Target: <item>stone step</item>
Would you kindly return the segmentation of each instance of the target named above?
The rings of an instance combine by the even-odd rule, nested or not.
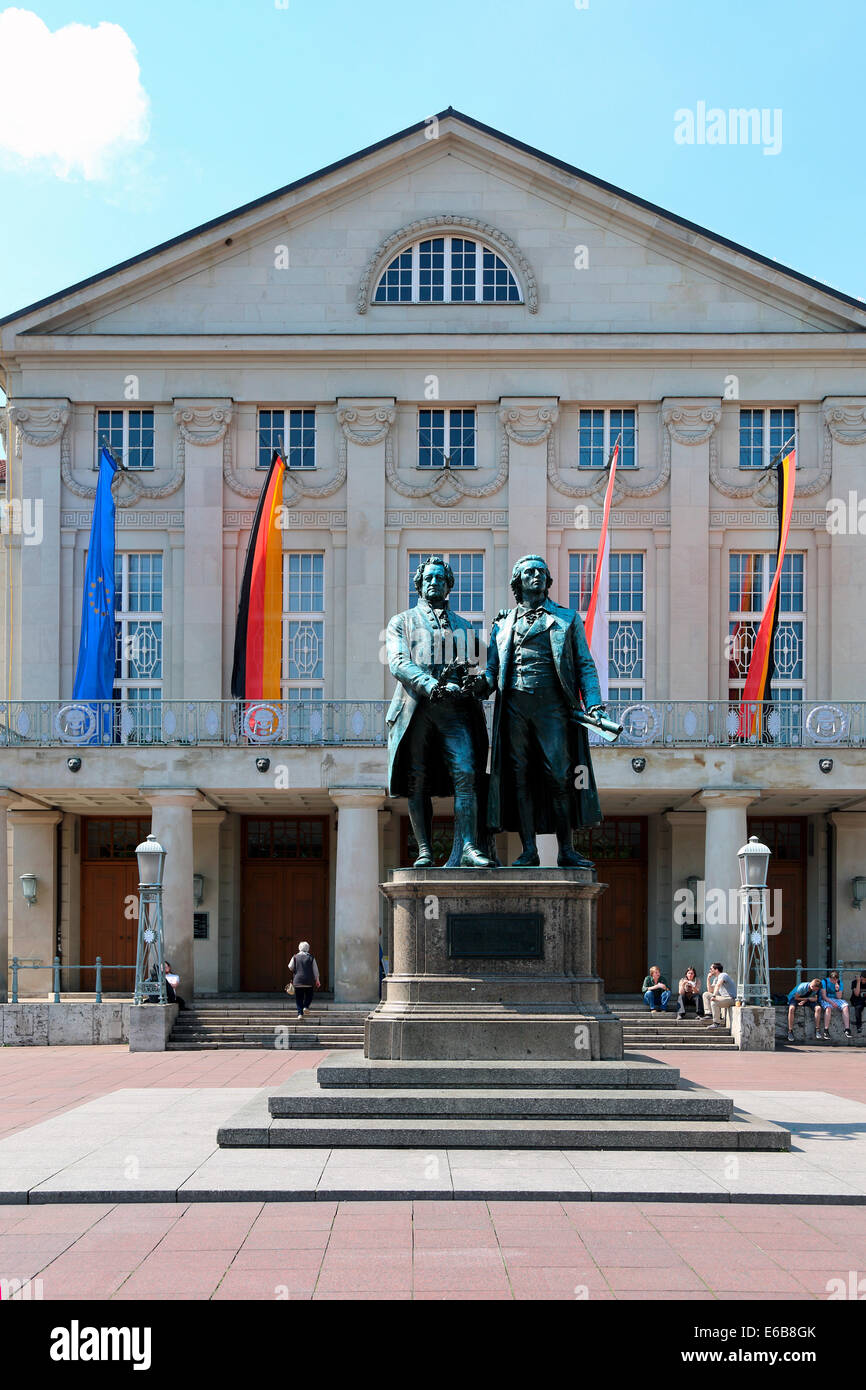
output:
[[[405,1117],[271,1118],[262,1099],[248,1104],[218,1130],[218,1144],[225,1148],[421,1148],[645,1150],[745,1150],[784,1151],[790,1148],[790,1134],[777,1126],[734,1110],[731,1121],[714,1120],[597,1118],[593,1119],[423,1118]]]
[[[664,1064],[639,1060],[599,1062],[573,1060],[557,1061],[399,1061],[366,1059],[361,1050],[354,1055],[325,1060],[315,1072],[320,1088],[392,1088],[418,1090],[426,1087],[451,1089],[492,1087],[501,1089],[514,1086],[536,1090],[540,1088],[639,1088],[676,1090],[680,1079],[679,1069]]]
[[[322,1089],[303,1078],[300,1084],[292,1084],[269,1097],[269,1113],[274,1119],[327,1118],[372,1118],[515,1119],[646,1119],[728,1121],[733,1113],[733,1101],[712,1092],[626,1090],[561,1091],[554,1088],[495,1090],[491,1088],[432,1091],[391,1088],[387,1091]]]

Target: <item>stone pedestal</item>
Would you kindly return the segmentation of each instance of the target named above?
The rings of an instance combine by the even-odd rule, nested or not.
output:
[[[619,1060],[622,1056],[622,1025],[604,1002],[603,982],[596,973],[596,906],[605,885],[595,882],[593,871],[568,869],[399,869],[381,887],[391,915],[392,969],[383,986],[383,1001],[366,1020],[365,1055],[372,1059],[417,1060]]]
[[[775,1051],[775,1032],[776,1012],[774,1006],[743,1005],[736,1006],[730,1010],[731,1032],[737,1048],[741,1050],[760,1051]]]

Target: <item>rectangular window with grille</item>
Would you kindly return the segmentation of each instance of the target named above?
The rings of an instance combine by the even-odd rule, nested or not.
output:
[[[474,467],[476,463],[476,413],[474,409],[431,408],[418,410],[418,467],[423,468]]]
[[[608,581],[608,701],[620,704],[643,700],[645,696],[645,574],[644,555],[639,552],[621,552],[611,551]],[[569,607],[578,611],[584,619],[589,606],[595,575],[596,552],[574,552],[569,557]]]
[[[115,459],[130,469],[152,469],[154,465],[154,409],[137,409],[97,409],[95,417],[96,434],[94,456],[94,468],[98,468],[101,449],[105,443]]]
[[[115,619],[116,653],[113,698],[121,702],[120,725],[117,735],[121,742],[146,742],[158,735],[161,726],[163,685],[163,557],[161,553],[120,552],[115,554]]]
[[[774,645],[775,670],[768,698],[783,708],[779,710],[785,742],[799,742],[800,706],[805,694],[805,553],[788,551],[783,561],[780,583],[780,614]],[[734,552],[729,555],[729,619],[726,656],[728,661],[728,699],[740,702],[760,623],[776,565],[775,552]]]
[[[282,447],[288,468],[316,468],[316,412],[314,408],[275,409],[259,409],[258,416],[257,468],[266,470],[270,466],[275,449]]]
[[[621,445],[616,467],[633,468],[637,466],[637,411],[632,408],[591,408],[579,410],[578,451],[578,466],[582,468],[604,468],[618,439]]]
[[[794,408],[741,408],[739,415],[739,468],[762,469],[768,467],[786,444],[789,449],[796,447],[797,414]]]
[[[285,553],[284,560],[283,604],[283,649],[282,688],[284,698],[291,701],[322,701],[325,676],[324,653],[325,597],[324,592],[324,555],[317,552]]]

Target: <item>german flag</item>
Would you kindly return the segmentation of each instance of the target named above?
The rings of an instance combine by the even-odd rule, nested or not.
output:
[[[285,461],[279,450],[275,450],[255,513],[247,550],[237,617],[231,690],[233,698],[252,700],[279,699],[281,675],[282,548],[280,532],[276,524],[277,510],[281,506]]]
[[[775,464],[778,483],[777,503],[778,525],[777,564],[756,638],[745,682],[740,710],[740,737],[750,737],[760,732],[762,702],[771,699],[771,685],[775,673],[774,646],[780,611],[780,582],[783,562],[788,542],[795,488],[795,452],[793,449]]]

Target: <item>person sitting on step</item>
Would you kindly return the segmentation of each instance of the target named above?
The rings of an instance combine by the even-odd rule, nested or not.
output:
[[[676,1018],[678,1024],[686,1015],[686,1010],[694,1005],[696,1017],[703,1017],[704,1013],[701,989],[701,980],[697,975],[695,966],[689,966],[679,981],[678,986],[678,1010]]]
[[[821,1006],[818,1002],[823,982],[817,978],[810,981],[805,981],[794,987],[788,994],[788,1021],[787,1042],[794,1042],[793,1028],[796,1008],[815,1005],[815,1020],[816,1036],[820,1036],[819,1031],[821,1012]]]
[[[666,983],[662,980],[659,966],[653,965],[644,980],[641,988],[644,999],[652,1014],[660,1012],[665,1013],[670,997],[670,990]]]
[[[832,1009],[839,1009],[842,1015],[845,1037],[851,1039],[849,1007],[842,994],[842,986],[838,970],[829,971],[829,976],[821,981],[824,993],[823,1001],[824,1009],[824,1040],[829,1041],[830,1036],[829,1028]],[[816,1037],[822,1037],[819,1030]]]
[[[712,967],[715,977],[711,988],[708,992],[712,1017],[712,1021],[708,1024],[709,1028],[725,1026],[726,1020],[722,1020],[722,1012],[731,1010],[736,1000],[736,984],[730,975],[725,972],[724,967],[721,962],[714,962]]]

